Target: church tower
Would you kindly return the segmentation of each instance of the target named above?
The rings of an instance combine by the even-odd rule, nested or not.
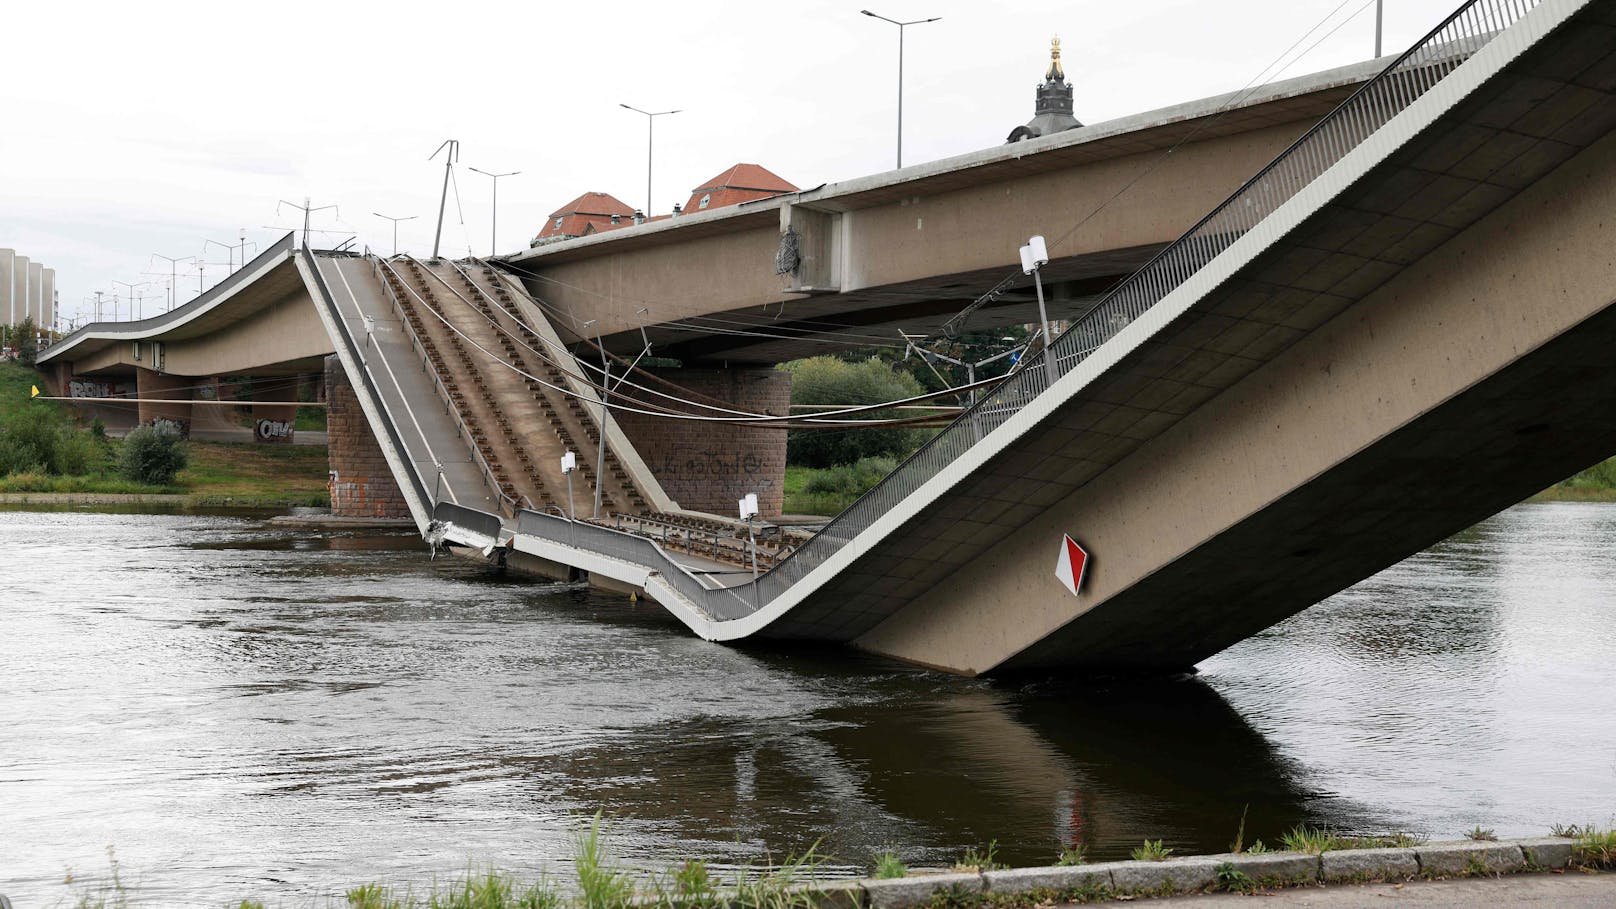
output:
[[[1073,113],[1073,86],[1067,82],[1061,62],[1060,38],[1052,38],[1050,64],[1043,81],[1036,90],[1035,117],[1025,125],[1016,127],[1007,138],[1007,143],[1048,135],[1082,126]]]

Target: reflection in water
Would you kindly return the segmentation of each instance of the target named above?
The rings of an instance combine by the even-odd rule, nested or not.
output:
[[[1450,835],[1479,822],[1510,834],[1616,813],[1616,734],[1611,716],[1570,693],[1606,690],[1616,678],[1616,574],[1603,554],[1616,542],[1616,507],[1532,506],[1513,510],[1209,661],[1200,677],[1148,682],[999,684],[948,677],[831,650],[736,650],[693,640],[656,607],[572,586],[516,582],[464,560],[428,561],[412,537],[317,536],[238,516],[0,513],[0,543],[6,550],[0,807],[16,836],[0,837],[5,893],[45,905],[60,898],[63,868],[99,869],[109,843],[156,904],[213,905],[246,895],[299,902],[366,878],[424,882],[482,861],[528,873],[565,869],[570,824],[599,808],[611,814],[623,858],[650,867],[693,853],[730,863],[799,851],[816,842],[849,874],[889,847],[915,864],[945,864],[966,847],[997,840],[1004,860],[1040,864],[1077,841],[1098,857],[1118,857],[1148,835],[1186,852],[1225,849],[1246,811],[1249,840],[1307,821],[1355,829],[1409,828]]]

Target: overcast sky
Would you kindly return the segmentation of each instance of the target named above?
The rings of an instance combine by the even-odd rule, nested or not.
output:
[[[202,254],[205,238],[234,243],[241,230],[262,247],[302,219],[279,200],[339,205],[314,217],[330,244],[350,236],[387,252],[392,228],[372,212],[420,218],[400,224],[400,247],[429,253],[443,168],[427,158],[446,137],[463,143],[457,200],[451,191],[442,242],[447,253],[490,252],[490,181],[464,168],[523,172],[500,181],[499,251],[525,247],[548,213],[585,190],[608,191],[636,208],[645,205],[646,122],[618,105],[684,112],[657,120],[654,211],[665,213],[694,187],[738,161],[760,163],[803,188],[890,169],[895,162],[897,27],[858,14],[862,4],[895,19],[943,18],[906,30],[904,160],[909,165],[999,144],[1012,127],[1029,119],[1051,36],[1059,34],[1080,120],[1093,123],[1244,87],[1279,58],[1285,78],[1366,59],[1373,51],[1374,0],[1023,0],[1004,4],[958,0],[798,0],[794,2],[393,2],[383,3],[9,3],[0,75],[0,244],[55,268],[64,316],[90,311],[84,300],[118,280],[161,282],[142,289],[150,315],[169,267],[151,256]],[[1385,52],[1405,49],[1451,11],[1457,0],[1386,0]],[[225,273],[226,250],[208,246],[203,276],[209,286]],[[181,266],[180,302],[197,293],[197,272]],[[1286,50],[1322,21],[1328,22],[1286,57]]]

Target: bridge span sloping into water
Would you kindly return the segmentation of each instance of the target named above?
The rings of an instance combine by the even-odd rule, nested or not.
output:
[[[707,640],[796,639],[834,642],[956,672],[1180,670],[1616,451],[1616,258],[1607,239],[1616,186],[1616,0],[1473,0],[1375,77],[885,479],[800,546],[768,554],[760,576],[714,570],[746,560],[728,541],[735,522],[680,512],[604,408],[533,299],[498,264],[288,250],[419,526],[430,539],[494,558],[523,559],[642,591]],[[613,522],[576,521],[558,455],[580,451],[577,502],[599,491]],[[1053,570],[1068,534],[1092,553],[1084,586],[1071,593]],[[607,457],[593,470],[602,433]],[[690,544],[706,532],[711,553]]]

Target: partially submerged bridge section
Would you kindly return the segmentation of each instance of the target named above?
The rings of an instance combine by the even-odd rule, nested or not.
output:
[[[587,244],[503,264],[529,283],[483,264],[285,251],[417,523],[433,542],[646,593],[705,639],[789,638],[836,642],[957,672],[1182,669],[1616,450],[1616,259],[1606,242],[1616,201],[1616,0],[1472,0],[1425,40],[1357,89],[1174,241],[1147,251],[1145,264],[1109,293],[1091,293],[1071,329],[805,543],[767,552],[753,582],[741,527],[680,510],[564,342],[578,340],[577,314],[533,292],[535,258],[557,266]],[[602,436],[611,457],[565,500],[558,453],[575,448],[584,464]],[[1052,570],[1069,534],[1093,554],[1085,586],[1071,593]],[[641,230],[650,250],[686,228]],[[604,521],[590,518],[598,484]],[[804,298],[829,307],[835,294]]]

